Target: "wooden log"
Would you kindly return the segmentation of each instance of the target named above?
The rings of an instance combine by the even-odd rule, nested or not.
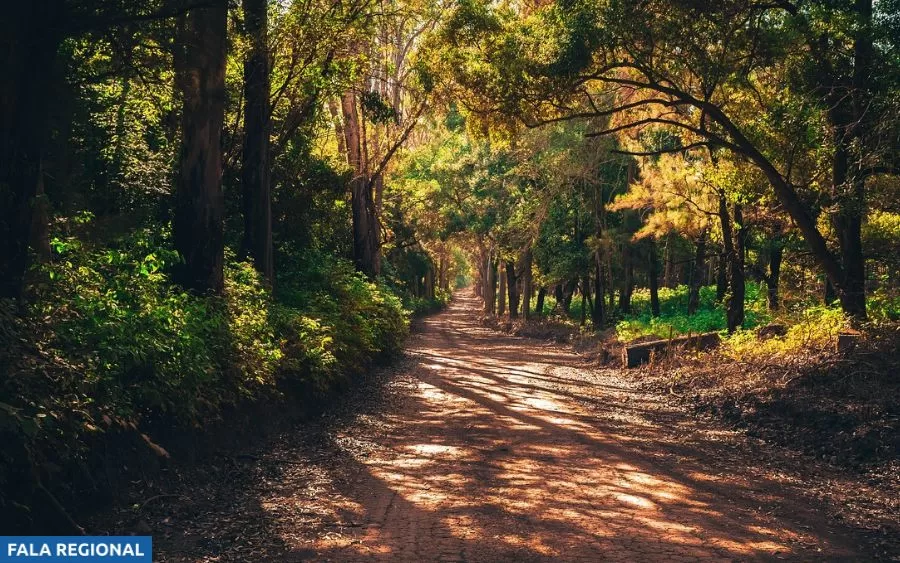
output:
[[[707,350],[717,347],[721,340],[719,334],[715,332],[685,336],[669,339],[657,340],[626,345],[623,349],[622,356],[622,363],[627,368],[635,367],[645,363],[649,363],[653,359],[662,357],[677,350],[691,349],[696,350]]]

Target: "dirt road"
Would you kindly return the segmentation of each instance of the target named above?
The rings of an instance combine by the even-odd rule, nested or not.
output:
[[[666,400],[637,389],[622,371],[591,370],[566,347],[497,334],[476,324],[477,301],[461,294],[448,311],[425,320],[410,342],[406,358],[392,374],[377,404],[335,430],[285,437],[253,463],[223,472],[204,488],[194,491],[195,505],[170,512],[157,539],[158,551],[165,560],[252,561],[543,561],[870,560],[863,540],[836,526],[770,466],[762,451],[731,433],[706,425],[665,405]]]

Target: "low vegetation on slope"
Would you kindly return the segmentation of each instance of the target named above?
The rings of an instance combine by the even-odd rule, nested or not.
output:
[[[398,351],[407,332],[408,316],[398,296],[384,286],[367,280],[345,261],[312,253],[279,280],[279,298],[275,300],[252,265],[230,258],[225,269],[225,289],[221,296],[196,296],[171,283],[168,272],[178,261],[164,232],[145,230],[132,233],[111,247],[93,248],[72,236],[53,239],[55,259],[35,272],[35,298],[24,316],[16,316],[10,302],[4,302],[0,363],[7,375],[0,383],[0,431],[4,445],[0,475],[5,530],[28,529],[34,518],[46,518],[46,511],[28,509],[37,489],[46,487],[53,496],[72,497],[66,485],[72,472],[94,470],[103,433],[127,430],[140,433],[164,426],[199,428],[219,419],[225,412],[260,400],[279,402],[282,395],[311,404],[378,359]],[[103,482],[103,475],[92,475],[92,481]],[[148,438],[147,447],[160,448]]]

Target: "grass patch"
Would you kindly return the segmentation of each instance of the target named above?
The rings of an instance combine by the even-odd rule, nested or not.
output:
[[[620,341],[627,341],[646,336],[654,336],[660,338],[725,330],[727,326],[725,308],[723,304],[716,302],[716,288],[712,286],[702,287],[700,291],[700,302],[697,312],[692,315],[687,314],[689,287],[682,285],[675,288],[659,288],[660,317],[652,317],[650,310],[650,295],[648,289],[636,289],[632,296],[632,313],[616,324],[616,334]],[[744,329],[750,329],[768,322],[771,318],[766,308],[764,287],[755,283],[747,283],[746,288]]]

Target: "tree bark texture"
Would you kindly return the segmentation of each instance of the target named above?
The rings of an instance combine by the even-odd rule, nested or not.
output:
[[[173,225],[175,243],[185,262],[178,272],[179,282],[192,291],[220,293],[223,289],[224,239],[224,199],[222,189],[222,165],[221,136],[225,106],[225,75],[227,19],[228,4],[223,0],[218,1],[193,9],[185,16],[180,34],[177,75],[183,99],[181,154],[178,167],[175,210]]]
[[[349,91],[342,96],[341,103],[345,144],[348,163],[353,175],[350,182],[353,234],[353,260],[358,270],[371,278],[379,274],[379,237],[375,205],[364,152],[360,117],[357,105],[357,98],[355,92]]]
[[[509,315],[511,319],[518,318],[519,304],[518,281],[515,270],[515,263],[512,261],[506,261],[505,265],[509,311]]]
[[[267,0],[243,0],[244,23],[250,46],[244,65],[244,136],[242,162],[242,185],[244,224],[243,254],[251,258],[257,270],[272,284],[274,277],[274,263],[269,152],[270,136],[270,107],[269,100],[270,80],[269,73]]]
[[[533,291],[532,282],[532,271],[533,253],[530,246],[526,250],[523,257],[523,270],[522,279],[523,283],[522,310],[523,317],[527,320],[531,317],[530,303]]]
[[[506,313],[506,276],[502,274],[499,278],[499,287],[497,303],[497,315],[501,316]]]
[[[733,219],[737,228],[729,257],[729,284],[732,291],[728,297],[726,315],[728,332],[732,333],[741,327],[744,320],[745,308],[744,302],[746,289],[745,282],[745,255],[747,235],[747,230],[744,224],[742,210],[740,204],[733,204]]]

